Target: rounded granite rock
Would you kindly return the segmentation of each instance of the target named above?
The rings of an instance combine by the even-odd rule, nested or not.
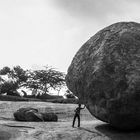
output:
[[[73,59],[66,76],[66,82],[69,89],[78,97],[80,101],[84,103],[92,115],[101,120],[108,123],[117,128],[126,130],[127,129],[134,129],[140,126],[140,24],[133,22],[119,22],[105,28],[97,33],[86,42],[79,50]]]

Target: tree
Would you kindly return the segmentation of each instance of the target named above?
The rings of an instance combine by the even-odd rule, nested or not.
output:
[[[51,68],[50,69],[47,65],[44,70],[37,70],[30,72],[30,75],[27,84],[28,82],[28,87],[32,89],[37,89],[37,90],[39,89],[43,91],[44,93],[44,94],[50,91],[48,90],[51,89],[56,89],[62,87],[65,83],[65,74],[61,72],[54,70],[56,69]]]
[[[1,93],[7,93],[7,95],[19,96],[19,93],[17,91],[18,84],[16,82],[12,81],[6,81],[4,82],[0,85],[1,89]]]
[[[0,87],[1,93],[13,94],[16,93],[19,88],[23,87],[27,88],[32,89],[33,93],[36,96],[38,93],[38,91],[42,91],[42,94],[44,94],[48,93],[50,89],[58,90],[59,91],[65,84],[65,74],[47,66],[42,70],[25,70],[20,67],[20,66],[16,66],[10,69],[9,67],[4,67],[4,68],[0,70],[0,75],[3,75],[8,77],[10,79],[7,81],[2,81],[2,79],[0,79]]]
[[[75,99],[76,98],[72,92],[68,89],[67,88],[65,95],[68,99],[69,98]]]
[[[10,68],[6,66],[7,67],[3,67],[0,71],[0,75],[5,75],[11,72],[11,69]]]
[[[26,82],[28,78],[28,76],[25,70],[23,70],[20,66],[16,66],[12,68],[14,69],[10,69],[10,68],[6,66],[7,67],[2,68],[0,71],[0,75],[4,75],[8,77],[10,79],[7,81],[4,80],[3,83],[2,81],[0,87],[1,93],[7,93],[7,95],[17,95],[17,89],[18,89],[23,86],[26,86]]]
[[[17,66],[13,67],[13,68],[10,73],[11,77],[16,80],[16,81],[18,84],[19,88],[23,86],[26,86],[26,83],[28,79],[28,75],[26,70],[22,69],[20,66]]]

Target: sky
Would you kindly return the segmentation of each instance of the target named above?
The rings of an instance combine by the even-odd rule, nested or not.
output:
[[[24,68],[28,69],[35,68],[39,68],[43,66],[49,65],[58,70],[66,73],[69,66],[74,56],[81,46],[92,36],[97,32],[103,28],[112,24],[116,22],[125,21],[129,21],[140,22],[140,1],[138,0],[0,0],[0,64],[0,68],[7,66],[14,66],[19,65]]]

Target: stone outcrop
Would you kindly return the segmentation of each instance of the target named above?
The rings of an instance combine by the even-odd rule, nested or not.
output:
[[[54,122],[58,121],[58,118],[56,114],[54,113],[40,113],[37,109],[33,108],[29,108],[31,107],[27,108],[21,108],[14,113],[14,116],[15,120],[20,121],[36,122],[44,121],[48,121],[51,122],[49,121],[54,121]]]
[[[140,24],[133,22],[120,22],[107,27],[97,33],[86,42],[79,50],[73,59],[68,71],[66,78],[66,82],[68,87],[86,106],[92,115],[101,120],[105,122],[109,123],[113,126],[122,129],[134,129],[140,126]]]

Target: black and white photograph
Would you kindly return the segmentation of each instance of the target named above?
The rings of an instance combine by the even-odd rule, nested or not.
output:
[[[140,140],[140,0],[0,0],[0,94],[0,140]]]

